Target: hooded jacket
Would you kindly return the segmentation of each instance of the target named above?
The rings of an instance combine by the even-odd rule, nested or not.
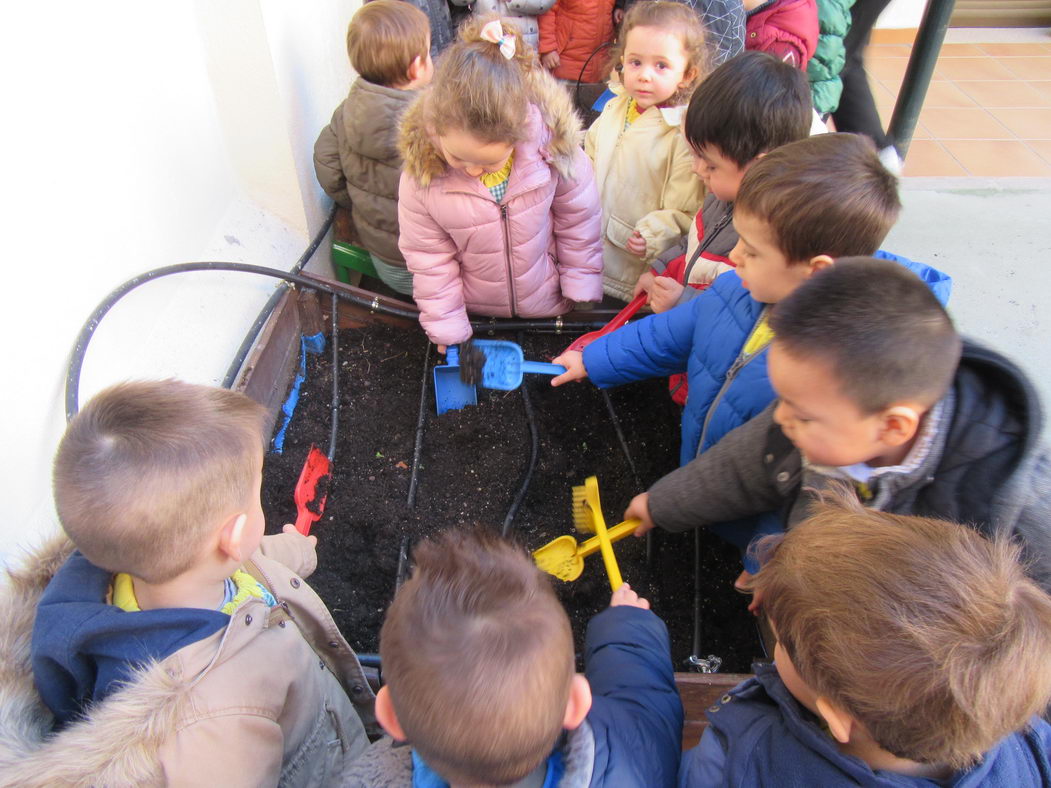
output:
[[[832,738],[818,726],[816,718],[793,697],[772,665],[759,666],[754,676],[733,689],[706,712],[710,724],[698,746],[684,753],[680,778],[680,788],[760,788],[764,786],[807,785],[823,786],[850,785],[865,788],[978,788],[982,786],[1010,786],[1014,788],[1037,788],[1051,784],[1051,725],[1039,718],[1032,719],[1029,729],[1008,735],[985,754],[980,763],[945,780],[936,781],[883,770],[875,771],[859,758],[841,753]]]
[[[599,49],[613,40],[614,34],[612,18],[613,0],[558,0],[549,10],[539,17],[539,53],[557,52],[561,63],[551,73],[558,78],[575,82],[579,79],[582,83],[597,83],[606,81],[610,71],[608,52]]]
[[[770,0],[747,14],[745,48],[767,52],[797,68],[806,71],[808,62],[815,52],[819,36],[818,21],[818,12],[816,0]]]
[[[817,0],[819,24],[819,36],[814,54],[806,67],[815,110],[823,116],[833,113],[838,107],[843,87],[840,75],[845,63],[845,50],[844,39],[851,26],[851,8],[855,0]]]
[[[516,25],[525,41],[536,51],[539,44],[539,30],[537,17],[551,8],[555,0],[450,0],[454,5],[470,7],[473,16],[499,15],[502,21],[510,22]]]
[[[1038,395],[1022,371],[998,352],[967,341],[953,384],[942,401],[945,413],[921,464],[910,472],[882,475],[875,484],[873,506],[888,512],[939,518],[974,525],[983,533],[1018,539],[1031,577],[1051,592],[1051,461],[1046,447],[1040,441],[1043,419]],[[650,488],[649,509],[654,522],[669,531],[678,531],[781,509],[788,528],[806,518],[816,494],[829,486],[830,477],[824,470],[809,466],[773,420],[774,402],[760,414],[731,432],[696,459],[661,479]]]
[[[618,83],[610,83],[615,96],[607,102],[585,136],[585,150],[593,162],[601,202],[605,268],[604,289],[606,293],[625,301],[631,300],[635,283],[657,256],[688,232],[704,200],[704,183],[692,172],[692,154],[679,129],[685,106],[648,109],[628,127],[624,128],[630,97]],[[646,255],[641,258],[627,251],[627,243],[636,229],[646,242]]]
[[[563,769],[556,788],[668,788],[676,784],[681,748],[683,708],[675,683],[667,627],[652,611],[626,606],[607,608],[590,621],[585,641],[585,673],[592,690],[593,704],[582,726],[566,734],[559,745]],[[414,785],[411,747],[392,745],[390,738],[376,743],[350,768],[341,784],[342,788],[407,788]]]
[[[401,172],[401,158],[397,149],[397,129],[401,116],[415,95],[415,91],[406,91],[375,84],[359,78],[353,84],[348,96],[336,109],[329,125],[322,130],[314,146],[314,165],[318,180],[322,187],[336,202],[352,211],[352,216],[361,244],[384,262],[401,267],[406,266],[398,245],[399,230],[397,205],[398,185]]]
[[[419,100],[405,114],[399,141],[405,164],[399,187],[400,248],[413,275],[413,291],[424,330],[435,344],[455,344],[472,336],[468,314],[504,317],[551,317],[569,311],[574,303],[601,300],[602,248],[600,238],[600,210],[590,163],[579,146],[580,125],[566,91],[545,72],[534,74],[538,102],[527,109],[525,139],[514,145],[514,160],[504,199],[499,204],[478,178],[447,166],[423,120]]]
[[[372,723],[372,692],[352,650],[341,636],[323,603],[301,578],[312,571],[316,561],[311,545],[296,533],[265,537],[262,547],[245,566],[281,603],[271,609],[260,599],[246,601],[216,629],[210,610],[187,611],[177,623],[153,610],[129,614],[106,603],[110,574],[89,564],[65,539],[57,540],[32,556],[24,569],[12,572],[0,598],[0,672],[0,784],[25,786],[268,785],[323,786],[368,745],[362,720]],[[200,615],[202,638],[177,637],[194,611]],[[157,651],[152,656],[125,623],[140,616],[148,620],[142,641]],[[81,704],[55,703],[65,690],[82,697]],[[49,698],[66,724],[59,726],[41,695]]]

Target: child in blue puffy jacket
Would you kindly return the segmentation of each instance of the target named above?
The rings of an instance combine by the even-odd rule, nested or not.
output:
[[[729,255],[736,269],[721,275],[699,296],[664,313],[652,315],[597,340],[580,352],[567,352],[554,360],[568,370],[551,381],[553,386],[588,377],[602,389],[638,380],[686,372],[690,392],[682,415],[680,461],[684,465],[718,442],[725,434],[758,414],[775,398],[765,370],[767,350],[773,335],[767,320],[770,309],[838,257],[874,254],[901,210],[896,178],[883,167],[870,140],[852,134],[830,134],[811,137],[777,148],[751,165],[740,186],[732,222],[740,239]],[[723,523],[710,529],[740,547],[746,570],[735,584],[740,588],[757,568],[745,550],[755,536],[781,530],[780,517],[773,512],[745,522]],[[949,298],[950,278],[927,266],[895,257],[925,280],[944,303]]]

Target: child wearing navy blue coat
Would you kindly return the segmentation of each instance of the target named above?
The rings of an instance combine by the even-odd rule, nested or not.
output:
[[[601,388],[686,372],[690,391],[682,415],[680,462],[683,466],[716,444],[725,434],[759,414],[775,397],[766,370],[767,352],[772,336],[767,319],[773,306],[839,257],[875,253],[900,211],[896,178],[881,165],[871,141],[856,135],[828,133],[783,145],[752,164],[741,183],[732,220],[739,239],[730,256],[737,269],[721,274],[705,292],[673,309],[642,319],[593,342],[582,352],[567,352],[554,360],[568,369],[552,381],[553,386],[588,377]],[[709,529],[741,548],[747,574],[758,569],[745,551],[754,537],[781,529],[779,516],[772,514],[713,526]],[[944,303],[948,297],[950,278],[927,266],[896,258],[924,279]]]
[[[500,786],[646,788],[676,785],[684,713],[675,683],[667,627],[625,583],[613,594],[610,607],[589,622],[584,651],[585,674],[577,674],[570,622],[549,581],[524,551],[484,530],[457,530],[418,544],[413,552],[416,570],[395,596],[381,631],[380,648],[385,684],[377,696],[376,715],[390,737],[376,743],[344,774],[344,788],[388,786]]]
[[[834,502],[834,493],[816,506],[814,515],[780,538],[771,536],[759,549],[766,561],[752,582],[778,638],[773,666],[765,666],[708,710],[709,725],[698,746],[684,754],[680,783],[683,788],[729,786],[844,785],[874,788],[1006,786],[1028,788],[1051,785],[1051,726],[1039,717],[1051,699],[1051,598],[1028,577],[1019,562],[1019,547],[1003,537],[987,539],[972,528],[945,521],[864,509],[852,493]]]

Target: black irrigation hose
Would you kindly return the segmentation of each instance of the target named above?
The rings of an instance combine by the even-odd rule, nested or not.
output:
[[[593,51],[586,60],[583,65],[576,81],[574,92],[574,103],[579,107],[579,92],[583,76],[592,59],[600,52],[604,49],[612,46],[614,42],[610,41],[602,44]]]
[[[331,294],[376,311],[413,320],[419,317],[415,310],[403,309],[381,303],[376,299],[370,299],[344,292],[316,280],[272,268],[248,264],[217,261],[174,264],[147,271],[128,280],[111,292],[95,309],[83,326],[76,339],[67,370],[65,393],[66,416],[69,421],[78,412],[79,382],[83,363],[90,340],[102,319],[123,296],[147,282],[167,276],[192,271],[236,271],[261,275],[284,280],[312,289]]]
[[[422,446],[429,387],[430,353],[432,345],[428,342],[425,352],[421,382],[421,390],[412,464],[407,502],[407,506],[410,510],[414,509],[418,482],[418,475],[420,460],[422,453]]]
[[[395,593],[399,590],[404,582],[407,578],[409,569],[409,537],[404,535],[399,545],[398,564],[397,562]]]
[[[694,587],[693,620],[692,656],[699,659],[701,652],[701,638],[702,616],[701,612],[702,598],[702,592],[700,574],[701,544],[699,529],[694,529]]]
[[[528,491],[539,457],[539,433],[527,385],[523,384],[520,388],[531,440],[530,457],[528,465],[519,488],[515,495],[504,519],[501,529],[501,536],[506,538],[510,532],[512,523]]]
[[[278,287],[263,306],[239,347],[227,371],[221,384],[223,388],[231,388],[249,352],[260,332],[286,291],[288,287]],[[297,275],[313,256],[332,224],[336,213],[336,205],[334,204],[328,216],[316,234],[307,248],[288,272]]]
[[[331,428],[328,455],[330,463],[334,460],[338,431],[339,405],[339,378],[340,368],[338,352],[339,345],[338,338],[338,297],[334,292],[331,297],[331,336],[332,358],[332,391],[331,414]]]
[[[631,472],[635,485],[636,492],[640,493],[644,491],[642,483],[632,456],[609,393],[605,388],[601,392],[609,415],[613,424],[616,435]],[[652,571],[653,551],[653,531],[647,531],[645,545],[645,563],[647,571]]]

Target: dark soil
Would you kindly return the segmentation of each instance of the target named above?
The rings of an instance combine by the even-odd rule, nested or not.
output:
[[[312,531],[318,538],[319,566],[309,581],[328,605],[345,635],[357,651],[376,652],[382,616],[395,591],[399,546],[454,525],[481,524],[501,529],[529,465],[531,438],[522,392],[479,391],[479,406],[435,416],[431,368],[426,369],[427,405],[415,509],[409,510],[407,502],[427,344],[420,332],[379,325],[340,333],[340,424],[325,512]],[[572,534],[571,489],[590,475],[598,476],[607,525],[616,525],[631,497],[677,466],[679,410],[668,397],[664,380],[647,381],[611,390],[608,394],[635,465],[634,473],[627,462],[602,393],[588,382],[552,389],[547,376],[526,375],[525,389],[535,418],[540,457],[509,531],[531,551],[560,535]],[[623,578],[648,600],[670,628],[676,669],[686,670],[685,659],[693,652],[694,534],[654,533],[652,566],[647,569],[645,540],[628,537],[614,546]],[[747,599],[733,591],[732,582],[741,569],[736,549],[701,531],[702,624],[700,654],[721,656],[724,672],[748,672],[751,661],[762,654],[753,618],[746,611]],[[327,448],[331,414],[331,354],[308,358],[308,375],[281,455],[268,454],[264,470],[263,501],[271,533],[295,519],[294,488],[311,443]],[[610,589],[600,555],[587,558],[583,575],[571,584],[553,580],[567,608],[580,647],[587,620],[608,604]],[[546,360],[558,354],[572,339],[566,336],[530,335],[521,340],[527,359]],[[428,368],[438,359],[432,350]]]

